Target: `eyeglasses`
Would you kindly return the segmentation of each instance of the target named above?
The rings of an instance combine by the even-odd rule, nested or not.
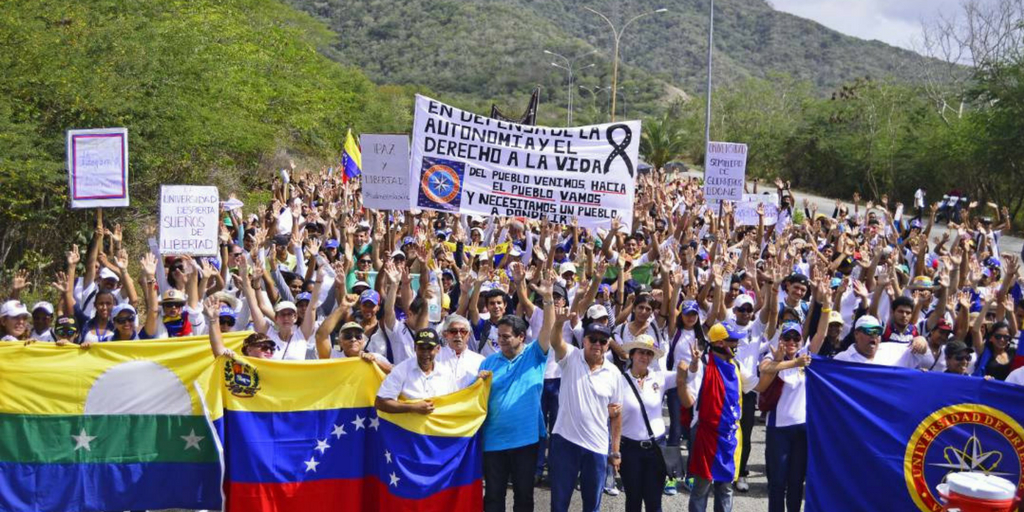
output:
[[[469,330],[465,329],[449,329],[446,331],[450,334],[456,334],[460,335],[465,336],[469,334]]]
[[[222,316],[220,317],[219,317],[218,321],[220,325],[226,325],[230,327],[232,327],[235,325],[236,321],[235,319],[229,316]]]
[[[356,340],[361,338],[363,334],[356,332],[347,332],[342,334],[342,339],[345,340]]]
[[[801,335],[799,334],[786,334],[781,337],[781,341],[792,342],[797,342],[801,340]]]
[[[607,337],[600,337],[592,338],[588,337],[587,339],[592,343],[594,343],[602,345],[607,345],[610,341],[611,340]]]
[[[136,317],[135,315],[131,315],[129,316],[119,316],[114,318],[113,321],[118,324],[133,322],[135,321]]]
[[[1011,340],[1011,336],[1007,334],[995,334],[991,336],[994,340],[999,341],[1007,342]]]
[[[869,336],[873,337],[880,336],[883,330],[881,327],[871,327],[867,328],[861,328],[856,330]]]
[[[739,313],[750,314],[754,312],[752,307],[741,307],[733,310],[737,313]]]
[[[360,259],[359,261],[358,259],[358,264],[369,264],[373,261],[366,259]]]

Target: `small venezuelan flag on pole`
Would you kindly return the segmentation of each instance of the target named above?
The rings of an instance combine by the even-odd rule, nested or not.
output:
[[[346,181],[361,175],[361,151],[353,136],[349,127],[343,147],[342,159],[344,172],[343,176]]]

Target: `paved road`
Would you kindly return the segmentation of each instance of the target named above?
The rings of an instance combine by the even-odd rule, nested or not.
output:
[[[763,512],[767,510],[767,482],[764,475],[765,465],[764,451],[765,429],[763,425],[755,424],[749,468],[751,474],[748,479],[751,489],[747,494],[734,493],[733,512]],[[683,491],[673,497],[663,496],[663,509],[667,512],[686,512],[689,495]],[[602,500],[601,512],[620,511],[625,510],[625,502],[624,493],[616,497],[604,495]],[[535,488],[535,511],[540,512],[550,511],[550,491],[545,487]],[[581,510],[582,504],[578,491],[573,495],[573,501],[570,510]],[[507,501],[507,510],[512,511],[511,489]],[[708,503],[708,511],[713,510],[712,503]]]
[[[805,197],[812,204],[817,206],[819,212],[830,215],[834,209],[835,203],[835,198],[829,198],[793,190],[793,194],[799,207],[802,208]],[[1024,243],[1024,239],[1014,236],[1002,236],[999,241],[1000,252],[1007,253],[1020,254]],[[932,229],[932,238],[940,236],[947,231],[945,224],[937,223]],[[765,188],[763,182],[757,191],[762,193],[766,190],[774,192],[774,185],[769,185],[769,188]],[[701,178],[703,173],[691,171],[686,174],[690,176]],[[927,197],[928,201],[933,202],[942,198],[938,197]],[[851,212],[853,207],[852,203],[843,201]],[[748,181],[748,190],[753,191],[753,184]],[[911,212],[908,207],[906,212]]]

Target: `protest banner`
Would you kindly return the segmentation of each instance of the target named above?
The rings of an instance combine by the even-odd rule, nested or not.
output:
[[[641,123],[637,121],[569,128],[553,128],[521,125],[476,115],[419,95],[416,102],[409,190],[411,207],[455,213],[545,219],[557,224],[569,224],[578,217],[580,226],[591,228],[609,228],[613,217],[619,217],[626,227],[631,229],[635,173],[637,168]]]
[[[742,201],[744,190],[745,171],[747,148],[745,144],[721,142],[708,142],[705,160],[704,195],[709,201],[718,200]]]
[[[219,195],[217,187],[206,186],[162,185],[161,190],[160,213],[160,231],[159,250],[161,255],[179,255],[214,256],[218,255],[219,207]]]
[[[743,194],[743,201],[735,203],[735,212],[734,216],[737,226],[758,226],[758,221],[757,208],[759,204],[764,206],[764,223],[766,226],[773,225],[778,221],[778,198],[776,194],[768,193],[764,194]]]
[[[68,130],[66,146],[71,208],[124,207],[129,205],[128,180],[128,149],[127,128],[106,128],[102,129]]]
[[[384,210],[408,210],[410,205],[409,196],[409,141],[406,135],[363,134],[361,138],[362,146],[362,202],[365,207]]]

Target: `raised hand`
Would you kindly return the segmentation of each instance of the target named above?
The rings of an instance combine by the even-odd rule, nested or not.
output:
[[[696,339],[690,346],[690,350],[691,360],[688,369],[690,373],[694,373],[698,371],[701,363],[702,352],[699,348]]]
[[[31,284],[28,280],[29,273],[27,269],[21,269],[16,272],[13,279],[12,286],[13,291],[20,291],[27,287],[31,285]]]
[[[219,314],[220,304],[220,300],[215,296],[210,295],[203,302],[203,313],[211,323],[215,323]]]
[[[77,265],[80,261],[81,258],[79,252],[79,248],[77,244],[73,244],[70,251],[68,252],[66,257],[67,263],[71,266]]]
[[[155,276],[157,268],[157,261],[156,257],[153,253],[149,252],[140,260],[140,265],[144,277],[148,278],[152,278]]]
[[[115,258],[114,264],[122,271],[122,273],[126,271],[128,266],[128,258],[129,258],[127,250],[123,248],[121,248]]]

